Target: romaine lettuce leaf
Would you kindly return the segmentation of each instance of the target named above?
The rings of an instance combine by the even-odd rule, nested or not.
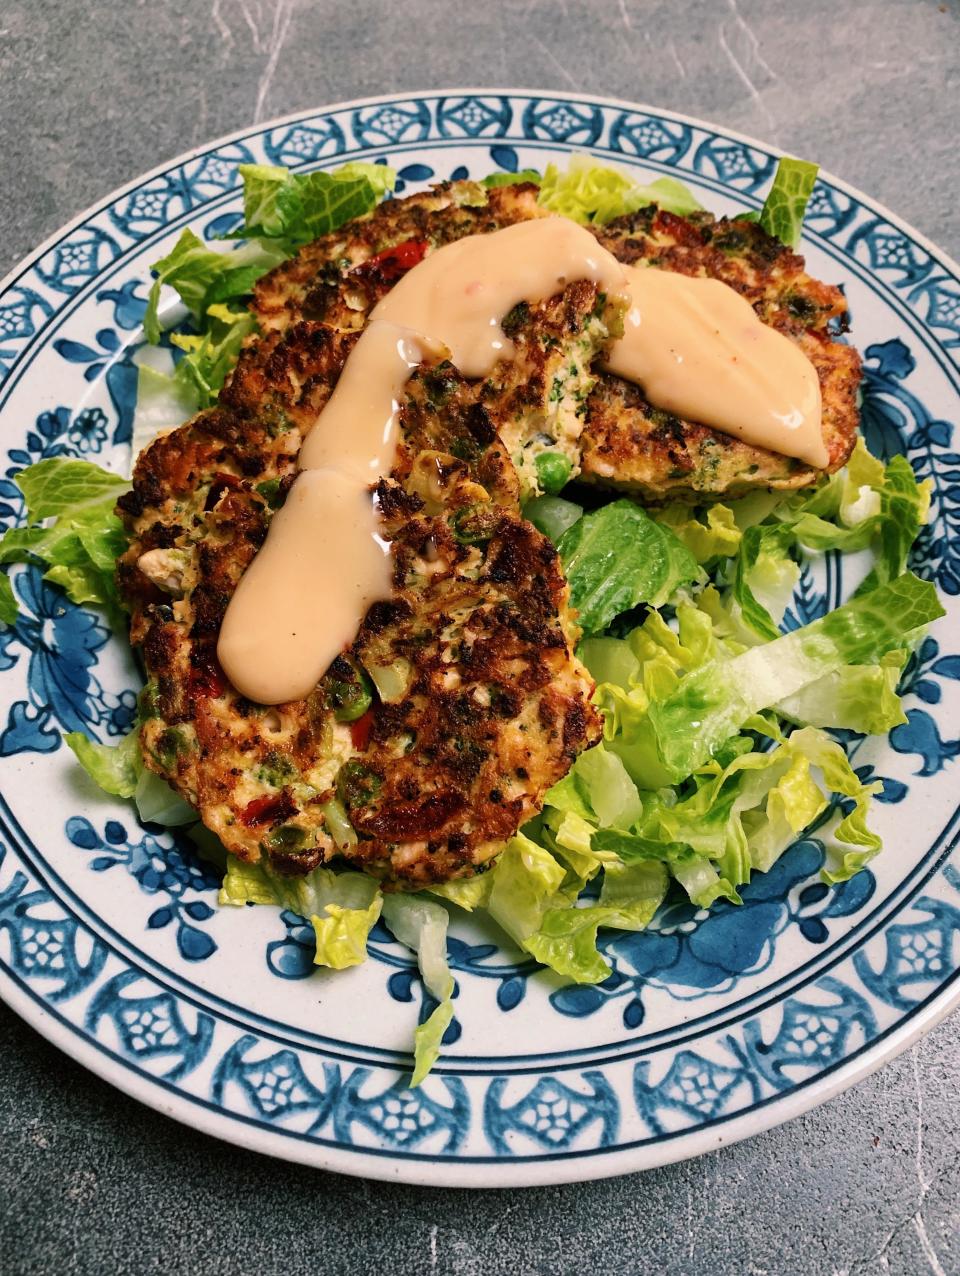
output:
[[[138,370],[137,393],[131,440],[131,469],[141,451],[163,432],[177,427],[200,409],[199,397],[192,379],[175,375],[172,365],[169,373],[142,363]]]
[[[572,604],[579,611],[579,621],[587,635],[605,628],[617,615],[642,603],[657,607],[666,602],[680,586],[698,578],[701,572],[693,556],[669,529],[650,518],[636,503],[620,498],[577,520],[561,537],[558,546],[566,578],[570,586]]]
[[[607,223],[615,218],[649,205],[655,204],[670,212],[684,216],[703,207],[687,187],[675,178],[661,177],[646,185],[640,184],[626,171],[614,166],[597,164],[590,156],[572,155],[565,171],[549,163],[542,178],[539,202],[543,207],[579,222]]]
[[[335,170],[293,174],[284,168],[262,165],[239,165],[239,171],[244,181],[244,223],[232,236],[278,242],[287,256],[298,248],[354,218],[372,211],[381,197],[395,186],[396,174],[384,165],[351,162]]]
[[[809,625],[731,658],[717,657],[684,676],[666,695],[651,697],[649,690],[639,687],[627,692],[608,684],[598,689],[599,699],[607,714],[605,733],[607,747],[622,758],[628,771],[641,788],[655,788],[683,781],[755,713],[768,708],[845,665],[876,663],[888,652],[904,646],[925,626],[943,613],[932,585],[908,573],[850,602]]]
[[[443,906],[422,896],[392,893],[384,897],[383,920],[396,939],[417,954],[418,966],[425,986],[438,1003],[426,1021],[418,1027],[415,1036],[415,1065],[411,1084],[414,1088],[423,1081],[439,1057],[443,1036],[453,1017],[452,997],[454,990],[454,981],[448,965],[446,946],[448,915]]]
[[[201,324],[210,305],[241,297],[249,293],[258,279],[283,260],[289,254],[273,245],[254,240],[230,249],[215,249],[208,246],[191,229],[185,229],[169,254],[155,263],[152,268],[156,276],[150,290],[144,321],[145,336],[153,344],[157,344],[161,336],[159,305],[163,286],[170,286],[176,291],[197,322]]]
[[[139,731],[135,727],[117,746],[107,746],[90,739],[81,732],[71,732],[64,735],[65,741],[74,753],[83,768],[99,787],[108,794],[124,798],[131,798],[136,790],[142,768],[139,743]]]
[[[358,872],[339,873],[320,867],[301,877],[289,877],[273,872],[262,860],[251,865],[230,854],[219,898],[220,904],[241,905],[246,903],[273,904],[290,910],[305,918],[323,914],[327,904],[332,903],[347,909],[367,910],[379,890],[379,884],[371,876]]]
[[[114,501],[129,484],[127,480],[92,463],[83,460],[56,457],[42,460],[22,470],[13,479],[24,495],[29,522],[33,523],[64,515],[76,517],[89,508],[101,509],[108,497]]]
[[[130,485],[125,479],[86,461],[58,457],[45,459],[15,474],[14,480],[24,494],[30,526],[9,528],[0,539],[0,563],[32,563],[46,568],[44,578],[62,587],[74,603],[94,602],[117,613],[118,603],[113,577],[117,559],[126,547],[126,539],[121,523],[113,512],[117,496]],[[13,624],[17,616],[16,602],[8,581],[0,597],[0,619]],[[38,526],[41,520],[54,522]]]
[[[201,334],[171,333],[171,343],[184,352],[184,357],[178,361],[173,378],[184,390],[184,401],[191,390],[199,408],[210,406],[216,399],[226,379],[236,362],[245,339],[256,327],[253,316],[245,310],[234,310],[225,304],[215,303],[207,307],[205,329]]]
[[[379,884],[370,876],[357,872],[337,873],[325,868],[318,868],[300,878],[285,877],[272,871],[263,861],[251,865],[230,854],[219,896],[220,905],[268,904],[286,908],[311,921],[316,937],[315,964],[339,970],[365,961],[367,937],[380,915],[383,899]]]
[[[734,554],[739,546],[742,533],[736,522],[733,510],[729,506],[718,503],[707,507],[702,518],[698,516],[686,505],[672,504],[654,512],[656,521],[669,527],[700,564],[705,565]]]
[[[486,907],[491,881],[491,873],[487,872],[468,878],[456,879],[430,887],[428,892],[455,904],[468,912]]]
[[[896,456],[886,465],[869,454],[860,438],[846,467],[808,495],[799,494],[775,505],[767,520],[770,524],[779,523],[790,529],[795,542],[809,549],[850,551],[872,547],[876,563],[858,592],[867,592],[874,586],[891,580],[903,573],[911,545],[929,516],[931,480],[919,482],[906,457]]]
[[[775,706],[777,713],[793,723],[837,729],[845,729],[864,734],[884,734],[908,720],[896,689],[908,654],[907,650],[891,650],[876,664],[845,666],[817,680]]]
[[[550,495],[541,495],[530,500],[523,506],[523,514],[537,529],[557,544],[565,532],[579,520],[583,513],[583,507],[564,498]]]
[[[197,820],[197,811],[174,791],[171,785],[160,776],[143,766],[140,771],[134,794],[134,798],[141,821],[171,827],[195,824]],[[139,729],[135,728],[131,735],[137,735]]]
[[[539,961],[561,975],[578,983],[597,983],[609,976],[610,967],[597,948],[598,931],[602,928],[637,931],[647,927],[666,894],[670,878],[664,865],[655,861],[645,860],[627,864],[609,861],[604,865],[602,885],[598,903],[578,907],[552,908],[545,913],[539,929],[524,942],[524,948]]]
[[[790,157],[783,157],[779,161],[772,185],[759,216],[760,225],[770,235],[793,250],[799,245],[805,211],[819,171],[818,165]]]
[[[544,916],[550,908],[568,902],[559,892],[565,876],[565,869],[550,852],[522,834],[518,834],[508,844],[490,875],[491,883],[487,906],[489,914],[518,945],[523,947],[526,940],[540,928]]]
[[[66,733],[64,739],[85,771],[105,793],[124,798],[134,798],[141,821],[171,827],[196,823],[197,811],[181,798],[166,781],[143,765],[139,739],[139,725],[135,725],[116,746],[103,745],[80,732]]]
[[[366,908],[357,906],[349,907],[329,901],[325,904],[323,915],[311,914],[311,921],[315,935],[315,948],[314,964],[339,970],[360,964],[366,959],[366,946],[369,933],[380,915],[383,899],[382,894],[376,890]]]
[[[542,180],[540,172],[535,169],[530,168],[513,172],[501,171],[490,174],[481,180],[481,185],[489,189],[506,185],[530,182],[539,184]]]

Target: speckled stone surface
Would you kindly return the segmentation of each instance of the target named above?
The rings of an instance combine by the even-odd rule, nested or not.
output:
[[[627,97],[706,118],[810,157],[885,203],[952,254],[960,257],[957,121],[960,110],[960,3],[923,0],[804,0],[494,0],[458,6],[419,0],[2,0],[0,15],[0,275],[65,221],[113,188],[195,144],[274,115],[365,94],[466,84],[576,90]],[[373,1273],[640,1273],[772,1276],[960,1274],[960,1020],[954,1018],[864,1083],[792,1124],[694,1162],[596,1184],[486,1193],[428,1191],[356,1181],[285,1165],[202,1138],[127,1099],[87,1074],[0,1007],[0,1273],[52,1273]]]

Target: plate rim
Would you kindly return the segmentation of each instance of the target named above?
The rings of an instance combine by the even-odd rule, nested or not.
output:
[[[960,979],[955,978],[874,1042],[828,1073],[774,1097],[765,1106],[733,1115],[727,1121],[686,1130],[678,1136],[637,1147],[601,1149],[560,1159],[486,1158],[479,1163],[451,1158],[373,1157],[363,1148],[342,1144],[337,1148],[288,1137],[282,1129],[245,1122],[239,1114],[209,1109],[188,1093],[171,1091],[99,1048],[80,1027],[59,1018],[55,1006],[45,1005],[42,995],[23,987],[0,960],[0,995],[15,1013],[44,1038],[107,1084],[191,1129],[251,1151],[337,1173],[414,1185],[486,1188],[534,1186],[602,1179],[677,1163],[772,1129],[824,1103],[905,1051],[960,1005]],[[779,147],[704,118],[629,99],[557,88],[492,87],[487,86],[400,90],[339,101],[290,112],[222,134],[161,162],[103,196],[56,229],[0,279],[0,295],[19,280],[62,238],[150,180],[221,148],[315,116],[382,104],[456,96],[549,98],[637,112],[698,128],[778,157],[786,153]],[[960,278],[960,263],[884,204],[822,168],[820,177],[905,234],[949,274]],[[366,150],[392,150],[389,143]],[[591,145],[568,148],[590,153]],[[948,854],[958,838],[942,849]]]

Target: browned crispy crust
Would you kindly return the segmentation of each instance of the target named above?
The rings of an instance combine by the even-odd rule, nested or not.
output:
[[[858,352],[838,339],[846,328],[846,302],[841,289],[808,276],[803,258],[766,234],[758,225],[740,220],[718,219],[703,211],[683,218],[651,206],[595,229],[599,241],[623,262],[720,279],[748,298],[762,320],[798,344],[819,373],[823,405],[823,436],[829,458],[826,472],[653,408],[638,388],[609,374],[590,379],[593,390],[561,444],[585,480],[630,491],[651,501],[720,499],[760,488],[788,490],[807,486],[844,465],[854,446],[858,424],[857,393],[862,372]],[[471,183],[447,184],[425,193],[381,205],[372,216],[311,245],[258,283],[253,308],[263,326],[281,329],[304,313],[316,313],[337,327],[362,327],[372,306],[395,281],[374,262],[368,282],[358,289],[358,265],[411,238],[436,246],[465,234],[477,233],[544,213],[536,203],[537,187],[529,182],[491,190],[484,209],[482,192]],[[523,474],[523,452],[542,423],[543,408],[531,418],[514,414],[505,398],[498,397],[497,424]],[[519,394],[535,381],[521,361],[511,374]]]
[[[862,365],[856,349],[835,339],[846,326],[846,301],[840,289],[813,279],[804,271],[804,259],[767,235],[757,224],[716,219],[702,212],[685,219],[657,209],[646,209],[615,221],[598,232],[598,239],[625,264],[643,263],[684,274],[714,277],[739,291],[753,306],[761,320],[797,343],[817,371],[821,388],[823,437],[829,459],[827,473],[843,466],[854,448],[858,420],[857,397]],[[815,483],[823,472],[792,458],[744,443],[723,433],[654,408],[637,387],[609,374],[599,380],[591,395],[582,442],[583,478],[657,500],[680,498],[697,500],[736,496],[759,487],[780,490],[799,488]]]
[[[334,385],[357,335],[304,321],[246,351],[218,406],[155,442],[138,460],[132,490],[119,504],[132,541],[117,575],[131,610],[131,641],[141,648],[149,677],[141,739],[147,765],[171,781],[233,853],[252,861],[264,854],[283,873],[303,873],[336,854],[325,809],[336,798],[357,833],[353,844],[339,846],[344,857],[401,885],[420,886],[471,873],[486,863],[539,807],[546,789],[564,775],[578,752],[599,737],[599,720],[589,701],[593,683],[572,653],[576,629],[568,610],[566,587],[553,545],[520,517],[516,473],[478,392],[448,364],[423,368],[410,381],[396,465],[378,492],[395,559],[395,595],[370,610],[349,653],[353,667],[377,668],[404,661],[410,675],[400,696],[376,703],[357,728],[336,723],[329,699],[337,667],[306,700],[269,708],[248,703],[227,683],[216,661],[216,640],[231,594],[267,532],[272,506],[292,481],[299,447]]]
[[[337,853],[327,813],[334,799],[349,818],[357,839],[338,848],[345,857],[400,885],[422,885],[470,874],[490,861],[600,730],[588,677],[572,652],[576,634],[554,548],[519,517],[519,495],[535,483],[535,461],[541,450],[562,450],[587,479],[640,492],[649,499],[718,497],[759,487],[799,487],[819,477],[810,468],[652,409],[635,386],[590,370],[618,317],[591,284],[577,283],[541,305],[520,307],[508,320],[518,357],[480,384],[468,385],[451,366],[423,367],[410,383],[396,465],[378,491],[397,566],[394,598],[371,609],[347,657],[307,699],[271,709],[251,704],[227,684],[216,660],[216,642],[226,607],[295,474],[297,456],[373,307],[422,250],[541,214],[530,184],[486,192],[471,183],[456,183],[383,205],[372,215],[312,244],[257,285],[254,307],[262,330],[244,352],[217,406],[155,443],[138,461],[133,489],[119,505],[132,541],[117,570],[120,587],[131,608],[131,636],[150,674],[142,739],[146,764],[171,781],[233,852],[252,861],[264,854],[282,872],[303,873]],[[705,213],[684,220],[649,208],[596,232],[621,260],[720,278],[746,295],[761,317],[800,344],[820,373],[830,470],[844,463],[854,443],[859,359],[835,338],[846,317],[842,293],[805,275],[802,260],[749,224],[716,221]],[[376,703],[359,730],[334,722],[330,689],[345,670],[399,663],[410,669],[402,695]]]

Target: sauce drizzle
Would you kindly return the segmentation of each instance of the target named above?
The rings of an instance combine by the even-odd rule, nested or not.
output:
[[[392,559],[380,531],[372,489],[393,467],[403,387],[420,362],[448,355],[466,377],[480,378],[516,353],[500,322],[518,303],[543,301],[576,280],[589,279],[608,295],[624,295],[629,302],[623,338],[612,345],[605,367],[639,385],[653,405],[819,467],[828,462],[821,434],[819,383],[813,366],[792,342],[760,321],[746,300],[720,281],[623,266],[586,229],[563,217],[543,216],[445,245],[414,263],[376,306],[328,402],[300,450],[299,473],[263,545],[244,575],[227,609],[218,644],[219,661],[236,689],[255,702],[278,705],[310,694],[338,653],[353,641],[368,606],[391,593]]]

